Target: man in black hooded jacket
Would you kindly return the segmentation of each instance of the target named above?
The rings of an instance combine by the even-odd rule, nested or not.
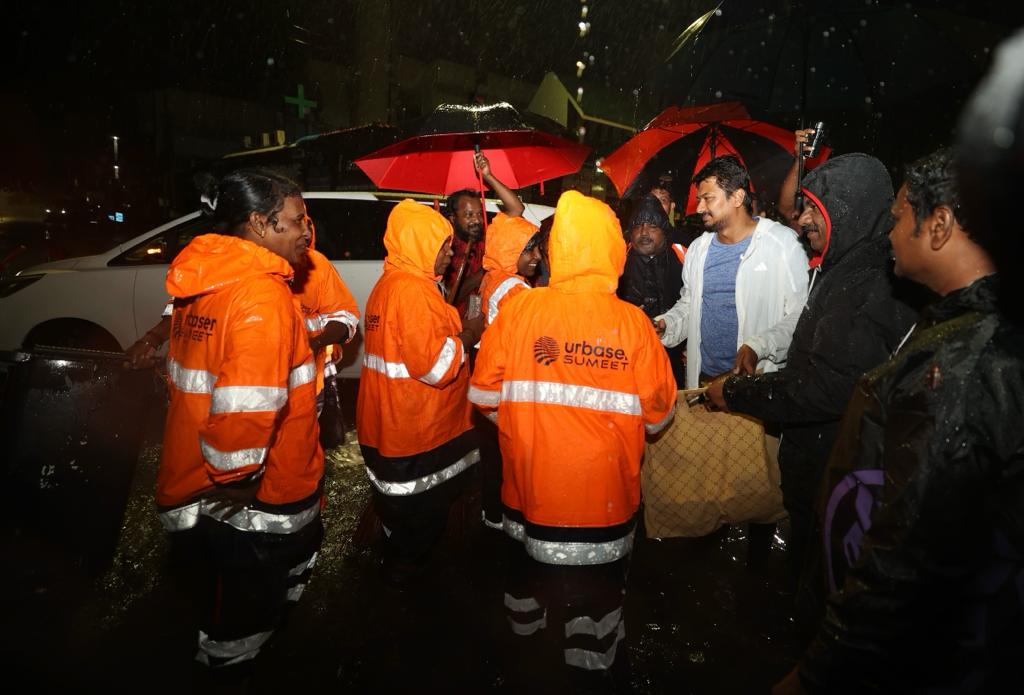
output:
[[[638,201],[631,215],[627,229],[627,240],[630,245],[624,269],[617,290],[618,297],[641,308],[650,319],[668,311],[678,301],[682,285],[682,246],[670,243],[671,227],[662,202],[652,194],[648,194]],[[674,347],[666,348],[677,384],[685,384],[685,372],[683,360],[683,343]]]
[[[995,76],[976,94],[960,127],[960,181],[966,184],[961,206],[949,150],[939,152],[911,166],[892,211],[897,221],[891,233],[897,273],[924,284],[942,297],[926,309],[895,357],[865,375],[857,384],[828,465],[820,502],[825,523],[819,543],[823,579],[831,591],[820,627],[796,669],[772,690],[777,695],[805,693],[1021,693],[1024,643],[1024,330],[999,311],[999,296],[1020,279],[1011,276],[1020,257],[1019,204],[1014,194],[1024,177],[1024,145],[1006,146],[1007,140],[1024,143],[1024,34],[1019,34],[1014,52],[1001,51]],[[1007,114],[1008,93],[1017,107]]]
[[[891,226],[892,183],[886,169],[879,160],[864,154],[849,154],[832,159],[811,172],[804,181],[805,205],[798,222],[815,254],[811,261],[813,276],[808,299],[794,331],[785,368],[775,373],[743,376],[737,374],[713,383],[707,394],[715,406],[780,424],[783,432],[779,455],[784,503],[790,518],[791,532],[788,549],[794,579],[799,576],[815,524],[814,501],[840,419],[858,377],[889,357],[914,321],[914,310],[893,296],[889,241],[886,236]]]

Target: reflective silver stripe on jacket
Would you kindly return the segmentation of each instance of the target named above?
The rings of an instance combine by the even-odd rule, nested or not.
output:
[[[527,536],[524,541],[526,552],[537,561],[548,564],[582,566],[611,563],[624,557],[633,549],[633,532],[617,540],[602,542],[565,542],[543,541]]]
[[[355,315],[348,311],[344,310],[320,315],[320,320],[324,326],[331,321],[337,321],[346,325],[349,330],[349,341],[354,336],[358,328],[359,320]]]
[[[173,313],[173,300],[167,302],[162,311],[161,316],[164,317],[171,317]]]
[[[533,559],[548,564],[581,566],[611,563],[623,557],[632,551],[634,531],[619,539],[603,542],[586,542],[544,541],[533,538],[527,535],[523,524],[513,521],[506,516],[503,520],[503,526],[505,533],[514,539],[523,542],[527,552]]]
[[[210,414],[225,413],[252,412],[275,412],[284,406],[287,400],[287,392],[285,388],[253,386],[226,386],[213,389]]]
[[[230,525],[238,530],[282,534],[293,533],[304,528],[307,524],[316,519],[319,513],[319,501],[316,502],[306,509],[293,514],[281,514],[262,510],[246,508],[232,516],[227,518],[209,512],[210,500],[202,500],[162,512],[158,516],[165,529],[169,531],[187,530],[194,527],[198,522],[200,516],[207,516]]]
[[[471,385],[468,390],[468,400],[477,405],[483,406],[496,407],[500,404],[501,396],[501,392],[496,390],[485,390]]]
[[[267,447],[250,448],[228,451],[219,451],[200,437],[200,444],[201,452],[205,460],[219,470],[228,471],[251,465],[261,465],[266,457]]]
[[[479,450],[474,449],[451,465],[437,472],[410,481],[400,482],[383,481],[378,479],[370,468],[366,467],[367,474],[374,487],[383,494],[390,496],[404,496],[418,494],[437,486],[449,480],[479,461]]]
[[[210,372],[203,370],[185,368],[174,359],[168,359],[167,364],[168,375],[175,387],[184,392],[191,393],[208,394],[212,393],[216,380],[216,376]]]
[[[304,319],[305,327],[308,333],[316,333],[320,331],[322,327],[321,319],[319,315],[312,316],[309,316]]]
[[[436,361],[427,373],[419,378],[420,381],[429,385],[435,385],[441,380],[451,367],[459,348],[454,338],[448,337],[445,342]]]
[[[566,664],[587,670],[609,670],[614,663],[618,646],[625,636],[625,622],[619,622],[615,641],[607,651],[602,652],[577,648],[564,649],[564,658]]]
[[[199,650],[195,659],[206,666],[222,667],[236,664],[251,660],[257,656],[261,648],[273,634],[273,630],[253,634],[239,639],[218,641],[210,639],[208,635],[200,629],[199,638]],[[211,657],[219,661],[214,663],[210,661]]]
[[[502,384],[501,399],[505,401],[550,404],[637,416],[641,415],[640,399],[638,395],[629,393],[556,382],[534,381],[524,380],[522,381],[507,381]]]
[[[382,356],[372,354],[364,353],[363,364],[366,368],[376,371],[383,374],[389,378],[411,378],[405,364],[400,362],[386,362]]]
[[[314,361],[310,361],[292,369],[289,373],[288,385],[289,391],[302,385],[315,381],[316,377],[316,369]]]
[[[514,276],[505,279],[494,291],[488,302],[488,324],[492,323],[495,319],[499,311],[499,304],[501,300],[511,289],[517,285],[521,285],[528,288],[528,284],[518,277]]]
[[[652,424],[645,424],[645,429],[648,434],[656,434],[667,426],[674,416],[675,410],[675,404],[673,406],[665,417],[659,422]]]

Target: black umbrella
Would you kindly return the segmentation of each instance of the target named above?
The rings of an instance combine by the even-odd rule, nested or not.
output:
[[[875,110],[889,104],[909,102],[932,90],[947,89],[957,93],[969,89],[987,64],[988,50],[1005,31],[991,24],[942,10],[924,9],[908,3],[887,6],[872,0],[832,0],[828,2],[790,2],[773,11],[771,3],[753,3],[742,0],[725,0],[705,22],[680,39],[666,67],[666,93],[675,103],[690,104],[739,99],[755,113],[789,113],[806,114],[855,109]]]

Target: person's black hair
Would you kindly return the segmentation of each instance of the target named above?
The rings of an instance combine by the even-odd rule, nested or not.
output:
[[[278,213],[282,210],[286,197],[301,196],[301,188],[292,180],[274,171],[265,169],[244,169],[231,172],[218,181],[215,177],[208,173],[198,174],[194,179],[201,196],[201,213],[212,220],[214,232],[236,236],[242,233],[251,213],[256,212],[266,216],[272,226],[276,226]]]
[[[753,215],[749,174],[735,155],[723,155],[713,159],[700,169],[692,179],[692,183],[696,186],[708,178],[715,177],[718,186],[729,196],[739,189],[745,193],[743,203],[748,215]]]
[[[456,215],[459,199],[463,197],[469,197],[473,199],[480,199],[480,193],[471,189],[461,189],[448,196],[445,203],[445,215],[450,217]]]
[[[915,219],[918,225],[939,206],[947,206],[952,210],[957,221],[962,227],[967,228],[960,202],[959,188],[956,178],[955,164],[952,149],[947,146],[915,161],[906,168],[905,183],[907,190],[907,201],[912,207]]]
[[[660,201],[652,195],[646,195],[639,199],[633,209],[623,234],[628,237],[633,228],[641,225],[648,224],[658,227],[667,235],[671,230],[671,226]]]

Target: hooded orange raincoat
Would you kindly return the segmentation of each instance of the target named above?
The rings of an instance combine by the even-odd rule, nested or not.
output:
[[[321,334],[329,322],[336,321],[342,323],[348,327],[350,341],[354,337],[358,327],[360,315],[357,303],[328,258],[312,248],[307,251],[308,264],[296,274],[293,284],[293,291],[299,301],[309,339]],[[323,389],[326,350],[317,350],[315,357],[317,372],[317,394]]]
[[[526,245],[537,231],[537,227],[522,217],[510,217],[500,212],[489,225],[483,265],[486,272],[481,283],[481,302],[484,309],[486,325],[490,325],[496,317],[503,302],[530,287],[524,278],[517,274],[519,259]]]
[[[458,335],[463,328],[457,310],[444,301],[433,266],[444,241],[453,234],[451,224],[436,211],[406,199],[391,211],[384,237],[386,252],[383,275],[373,289],[366,303],[364,356],[357,406],[357,428],[360,444],[374,448],[384,457],[407,457],[432,450],[470,429],[471,406],[466,399],[469,377],[463,345]]]
[[[505,532],[525,542],[527,552],[538,561],[554,564],[586,565],[613,562],[632,550],[633,519],[640,500],[640,469],[645,433],[657,433],[669,423],[677,396],[670,363],[649,319],[636,307],[616,298],[615,291],[627,252],[617,219],[606,204],[570,190],[559,199],[549,242],[551,285],[512,298],[483,338],[469,394],[470,400],[485,410],[496,408],[504,471],[502,494]]]
[[[215,486],[260,476],[256,502],[231,517],[219,519],[240,530],[292,534],[317,517],[324,456],[319,444],[315,402],[315,368],[303,321],[287,281],[292,277],[292,268],[284,259],[257,245],[236,237],[212,234],[197,237],[176,257],[167,274],[167,292],[175,297],[168,360],[170,400],[156,494],[161,520],[170,531],[193,527],[202,513],[214,516],[201,496]]]

